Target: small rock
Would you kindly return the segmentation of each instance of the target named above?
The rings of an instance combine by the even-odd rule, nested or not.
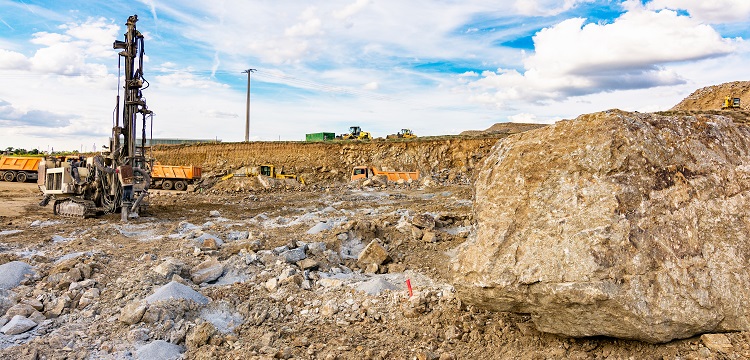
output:
[[[391,273],[400,273],[405,271],[406,270],[406,266],[404,264],[400,263],[393,263],[388,265],[388,272]]]
[[[126,305],[121,311],[119,318],[120,321],[128,325],[133,324],[140,322],[143,316],[146,311],[148,305],[144,300],[139,302],[132,302]]]
[[[329,317],[337,313],[338,311],[339,310],[335,300],[330,300],[323,304],[320,308],[320,312],[321,316],[325,317]]]
[[[425,213],[426,214],[415,215],[412,220],[412,224],[420,229],[431,230],[435,227],[435,220],[433,216],[429,214]]]
[[[302,247],[298,247],[293,249],[282,252],[280,255],[287,263],[295,263],[302,260],[306,259],[305,249]]]
[[[209,214],[212,217],[219,217],[221,216],[219,211],[217,210],[211,210]]]
[[[174,274],[179,274],[184,264],[172,258],[168,258],[163,262],[151,270],[165,278],[170,278]]]
[[[219,245],[215,238],[210,237],[205,239],[204,239],[202,243],[201,244],[201,250],[215,250],[219,249]]]
[[[32,313],[37,310],[36,309],[30,305],[21,303],[22,304],[17,304],[13,306],[6,311],[5,315],[9,317],[13,317],[17,315],[22,315],[20,316],[27,317]]]
[[[30,306],[36,310],[38,311],[42,311],[44,306],[42,302],[40,300],[33,298],[28,298],[23,300],[22,299],[22,303]]]
[[[310,258],[306,258],[302,260],[297,262],[297,266],[298,266],[303,270],[314,269],[318,268],[319,264],[318,262],[313,259]]]
[[[384,263],[389,257],[388,253],[384,247],[378,242],[378,239],[373,239],[362,251],[358,257],[358,263],[359,263],[365,266],[368,264],[373,264],[380,265]]]
[[[215,259],[212,258],[203,262],[191,269],[191,279],[195,284],[199,284],[216,280],[223,274],[224,270],[223,265]]]
[[[711,350],[716,351],[723,353],[728,353],[732,351],[733,347],[730,341],[726,335],[722,334],[703,334],[700,338],[704,345]]]
[[[424,231],[423,233],[422,240],[423,242],[428,243],[433,243],[437,242],[437,237],[435,233],[430,231]]]
[[[37,323],[23,316],[19,315],[15,315],[11,320],[0,329],[0,331],[6,335],[15,335],[23,333],[37,326]]]
[[[339,279],[327,278],[323,278],[318,281],[319,285],[328,288],[333,288],[338,287],[343,285],[343,281]]]
[[[379,267],[377,264],[371,263],[367,265],[364,272],[370,274],[374,274],[378,272],[379,268]]]
[[[265,282],[265,284],[264,285],[269,292],[275,292],[278,287],[278,279],[274,277]]]
[[[202,346],[208,343],[213,335],[217,333],[217,331],[213,324],[209,322],[204,322],[197,325],[190,334],[189,333],[186,339],[186,345],[190,348],[197,348]]]

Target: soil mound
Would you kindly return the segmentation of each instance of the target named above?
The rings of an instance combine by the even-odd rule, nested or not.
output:
[[[690,111],[713,110],[721,110],[725,99],[728,96],[733,98],[737,97],[741,99],[741,109],[746,110],[750,110],[750,81],[736,81],[710,86],[701,88],[695,91],[669,110],[676,111]]]

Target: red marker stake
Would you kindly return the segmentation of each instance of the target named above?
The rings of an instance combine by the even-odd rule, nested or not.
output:
[[[412,287],[411,284],[410,279],[406,279],[406,284],[408,289],[409,295],[409,297],[412,297],[413,295]]]

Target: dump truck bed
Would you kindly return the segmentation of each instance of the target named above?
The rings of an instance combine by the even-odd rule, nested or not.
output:
[[[9,156],[3,156],[0,160],[0,171],[37,171],[39,163],[44,159],[41,157],[31,157]]]
[[[197,179],[201,178],[201,168],[194,166],[182,166],[160,165],[154,165],[151,174],[152,178],[179,179]]]

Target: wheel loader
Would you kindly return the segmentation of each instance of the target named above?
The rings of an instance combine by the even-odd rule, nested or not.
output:
[[[336,138],[340,140],[371,140],[372,137],[370,132],[361,131],[361,128],[358,126],[351,126],[348,133],[337,136]]]
[[[52,158],[45,159],[38,168],[38,185],[44,197],[40,205],[45,206],[54,199],[53,210],[55,215],[78,217],[91,217],[100,214],[120,212],[123,222],[148,208],[148,191],[151,181],[150,175],[153,159],[147,158],[145,153],[147,120],[153,121],[153,113],[148,108],[142,92],[150,85],[143,75],[144,55],[144,36],[136,29],[137,15],[128,17],[123,41],[114,40],[113,47],[124,66],[124,81],[118,85],[117,104],[115,110],[109,146],[100,154],[76,161],[68,161]],[[121,98],[120,89],[124,92]]]

